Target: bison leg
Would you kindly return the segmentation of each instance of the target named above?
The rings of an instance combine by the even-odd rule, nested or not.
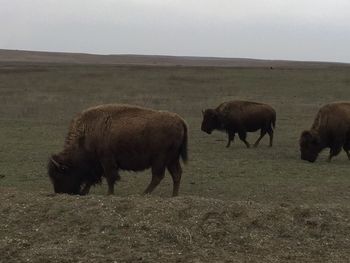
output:
[[[274,132],[271,128],[271,130],[268,130],[268,133],[270,138],[269,143],[269,147],[272,147],[273,143]]]
[[[247,133],[245,132],[239,132],[239,136],[240,140],[242,140],[245,144],[247,148],[250,148],[250,144],[246,141]]]
[[[254,144],[254,147],[257,147],[260,141],[266,134],[266,130],[265,129],[261,129],[260,136]]]
[[[172,177],[173,181],[173,195],[171,196],[178,196],[180,184],[182,172],[182,169],[178,159],[167,166],[168,169]]]
[[[340,153],[341,149],[341,147],[333,147],[330,149],[330,153],[328,158],[327,161],[330,162],[332,158]]]
[[[120,177],[118,173],[118,168],[116,164],[115,163],[114,159],[108,158],[106,158],[101,161],[101,163],[104,171],[104,175],[103,175],[106,179],[108,186],[108,190],[107,194],[110,195],[114,194],[114,185],[116,181],[120,180]]]
[[[154,166],[152,166],[152,178],[150,183],[144,192],[144,194],[148,194],[152,193],[152,192],[161,181],[164,177],[165,173],[165,167],[163,166],[158,166],[160,167]]]
[[[83,195],[87,195],[89,192],[91,185],[92,184],[87,183],[81,191],[80,194]]]
[[[233,133],[228,133],[228,142],[226,146],[227,148],[230,147],[231,141],[234,141],[235,134],[234,133],[232,134]]]
[[[350,160],[350,152],[349,154],[350,146],[350,142],[346,142],[343,147],[343,148],[347,155],[349,160]]]
[[[114,185],[116,181],[120,179],[120,177],[118,173],[118,170],[114,163],[114,161],[107,159],[103,161],[102,164],[104,171],[104,176],[106,179],[108,186],[108,195],[110,195],[114,194]]]
[[[107,176],[107,173],[105,173],[106,178],[108,186],[108,195],[113,195],[114,193],[114,188],[115,182],[119,180],[120,178],[120,177],[117,171],[116,170],[112,170]]]
[[[349,160],[350,160],[350,156],[349,149],[344,149],[346,153]]]

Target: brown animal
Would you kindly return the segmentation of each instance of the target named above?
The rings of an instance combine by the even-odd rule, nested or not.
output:
[[[271,147],[273,143],[273,137],[276,120],[276,112],[272,107],[266,104],[246,101],[231,101],[229,102],[225,102],[221,104],[215,109],[207,109],[202,111],[203,117],[201,128],[201,130],[209,134],[214,130],[226,131],[228,135],[228,142],[226,147],[229,147],[234,138],[236,133],[238,133],[239,137],[245,144],[248,149],[251,145],[246,141],[247,132],[254,132],[260,129],[260,136],[253,146],[257,147],[260,141],[267,132],[270,137],[270,141],[269,146]]]
[[[331,161],[332,158],[340,153],[342,146],[350,161],[350,158],[350,103],[348,102],[337,102],[335,103],[331,103],[321,107],[317,114],[313,124],[310,130],[303,131],[300,138],[300,145],[301,159],[313,162],[317,159],[319,153],[328,146],[330,150],[328,161]]]
[[[187,126],[184,120],[175,113],[154,110],[128,105],[109,104],[90,108],[80,113],[72,120],[68,134],[66,138],[63,152],[51,156],[48,165],[48,173],[56,193],[81,194],[87,194],[91,186],[101,182],[102,176],[106,178],[108,185],[108,193],[113,195],[115,182],[120,178],[118,172],[120,170],[140,171],[152,167],[152,179],[144,194],[151,193],[164,177],[165,169],[169,171],[173,180],[173,197],[178,195],[182,171],[179,160],[180,156],[185,163],[187,159]]]

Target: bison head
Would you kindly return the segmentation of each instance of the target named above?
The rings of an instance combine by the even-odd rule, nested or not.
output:
[[[213,109],[207,109],[204,111],[202,111],[203,119],[201,126],[201,130],[209,134],[211,134],[213,130],[214,130],[221,126],[220,125],[218,113]]]
[[[300,146],[301,158],[302,160],[306,160],[310,162],[315,162],[321,150],[320,144],[320,140],[319,136],[315,133],[311,131],[305,131],[301,134],[300,141]]]
[[[55,193],[79,194],[82,183],[82,181],[77,174],[77,169],[73,163],[60,157],[62,156],[56,155],[52,155],[49,161],[48,166],[48,173],[54,188]]]
[[[92,159],[84,157],[55,155],[52,155],[48,163],[48,173],[54,188],[55,193],[65,193],[74,195],[81,194],[81,189],[84,184],[90,184],[90,185],[101,182],[101,177],[103,173],[101,165]]]

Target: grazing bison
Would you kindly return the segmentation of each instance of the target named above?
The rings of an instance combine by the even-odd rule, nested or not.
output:
[[[331,161],[332,158],[340,153],[342,146],[350,161],[350,158],[350,103],[346,102],[338,102],[325,105],[326,106],[321,107],[317,114],[313,124],[310,130],[303,131],[300,138],[300,145],[301,159],[313,162],[317,159],[319,153],[324,149],[328,147],[330,148],[330,153],[327,161]]]
[[[246,140],[247,132],[254,132],[260,129],[260,136],[254,145],[255,148],[266,133],[268,133],[270,137],[270,147],[272,147],[274,130],[276,119],[276,112],[271,106],[261,103],[245,101],[233,101],[229,102],[225,102],[221,104],[215,109],[207,109],[202,111],[203,117],[201,128],[201,130],[209,134],[214,130],[226,131],[228,135],[228,142],[226,147],[229,147],[234,138],[236,133],[238,133],[239,137],[249,149],[250,145]]]
[[[169,171],[173,180],[173,197],[178,195],[182,171],[179,160],[181,155],[183,161],[187,161],[187,126],[184,120],[175,113],[154,110],[128,105],[109,104],[90,108],[80,113],[72,120],[62,153],[51,156],[48,165],[48,173],[56,193],[81,194],[87,194],[91,186],[101,182],[102,176],[106,178],[108,185],[108,194],[114,194],[114,183],[119,179],[118,170],[126,170],[139,171],[152,167],[152,179],[144,194],[151,193],[164,177],[165,169]]]

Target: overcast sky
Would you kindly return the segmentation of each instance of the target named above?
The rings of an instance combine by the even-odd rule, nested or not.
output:
[[[105,54],[152,54],[190,56],[241,57],[255,58],[330,61],[350,62],[350,0],[9,0],[8,0],[0,0],[0,48],[51,51],[78,52]]]

